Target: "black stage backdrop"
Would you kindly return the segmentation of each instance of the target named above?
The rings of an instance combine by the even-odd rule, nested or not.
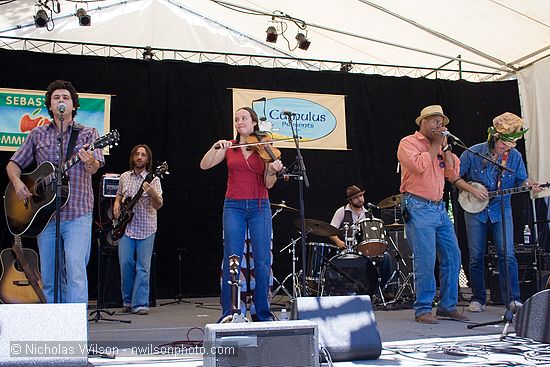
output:
[[[233,117],[231,88],[246,88],[346,95],[348,151],[303,150],[310,186],[305,191],[305,217],[329,222],[335,209],[344,204],[346,186],[353,184],[366,188],[365,200],[374,203],[399,192],[400,176],[397,172],[396,150],[400,139],[416,130],[414,120],[423,106],[440,103],[451,120],[449,129],[469,145],[485,140],[493,117],[505,111],[520,114],[517,81],[477,83],[327,72],[314,72],[209,63],[200,64],[175,61],[151,61],[0,50],[0,88],[44,89],[54,79],[71,80],[78,92],[112,94],[111,128],[120,130],[121,142],[106,159],[106,165],[94,177],[96,192],[102,175],[108,172],[120,173],[128,168],[129,153],[134,144],[145,143],[152,147],[155,162],[167,160],[171,174],[163,180],[164,206],[160,211],[156,242],[157,296],[169,298],[177,294],[177,248],[185,248],[183,263],[183,294],[188,295],[218,295],[221,257],[221,213],[226,184],[226,169],[224,163],[208,171],[200,171],[199,163],[202,156],[217,139],[231,138]],[[298,233],[291,223],[298,216],[284,211],[274,218],[274,273],[279,280],[291,271],[291,257],[288,252],[278,253]],[[271,202],[285,200],[288,206],[300,207],[297,181],[280,182],[270,192]],[[516,242],[520,242],[523,225],[529,220],[529,202],[525,196],[515,195]],[[288,167],[295,159],[295,151],[284,149],[282,159]],[[10,246],[11,240],[3,221],[2,248]],[[95,267],[90,265],[90,293],[95,294]],[[2,171],[12,153],[0,152]],[[466,242],[462,228],[459,232],[461,247],[465,249]],[[8,178],[2,173],[0,186],[5,188]],[[324,238],[313,238],[309,241],[329,242]],[[33,247],[33,240],[26,240],[25,245]],[[520,143],[517,147],[523,152],[525,147]],[[92,260],[96,255],[93,243]]]

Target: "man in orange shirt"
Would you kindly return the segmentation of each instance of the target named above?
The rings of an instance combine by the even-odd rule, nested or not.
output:
[[[397,155],[402,168],[400,191],[403,195],[402,199],[403,215],[407,237],[414,255],[414,267],[416,298],[414,306],[416,322],[434,324],[439,321],[432,313],[432,304],[436,291],[434,271],[436,255],[440,265],[440,298],[435,315],[460,321],[468,321],[469,319],[457,311],[458,293],[458,280],[461,262],[461,256],[453,224],[449,218],[443,197],[443,191],[446,179],[453,183],[459,176],[459,158],[451,152],[451,147],[443,134],[450,119],[444,115],[441,105],[432,105],[424,108],[416,119],[419,131],[402,139],[399,145]]]

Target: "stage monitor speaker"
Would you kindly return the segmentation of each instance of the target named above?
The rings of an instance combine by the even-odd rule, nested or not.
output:
[[[516,333],[518,336],[532,339],[536,341],[548,344],[550,343],[550,316],[548,312],[550,308],[550,290],[547,289],[535,294],[526,301],[514,317],[514,326]]]
[[[203,367],[231,367],[235,366],[250,367],[254,366],[273,367],[284,367],[319,366],[318,339],[318,329],[315,323],[308,321],[279,321],[275,322],[235,323],[207,324],[205,330]]]
[[[81,303],[65,304],[6,304],[0,306],[0,366],[87,366],[88,359],[87,346],[87,313],[86,304]]]
[[[318,324],[319,330],[319,343],[329,351],[333,361],[344,361],[374,359],[379,357],[382,349],[380,336],[375,319],[370,297],[366,295],[356,296],[308,297],[300,297],[295,299],[292,306],[292,318],[300,320],[310,320]]]

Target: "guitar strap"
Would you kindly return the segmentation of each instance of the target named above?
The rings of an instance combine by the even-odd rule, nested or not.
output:
[[[501,165],[504,167],[506,167],[507,163],[507,160],[509,155],[509,151],[508,151],[504,152],[501,162]],[[497,190],[500,190],[501,188],[502,175],[501,175],[499,180],[497,183]]]
[[[65,161],[66,161],[72,157],[71,153],[75,147],[77,138],[81,129],[74,126],[74,124],[73,123],[72,127],[68,145],[67,150],[65,156],[66,157]]]

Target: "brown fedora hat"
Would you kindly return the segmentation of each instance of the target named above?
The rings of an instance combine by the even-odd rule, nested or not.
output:
[[[354,185],[347,187],[346,191],[347,199],[348,200],[350,200],[355,197],[360,195],[364,194],[365,190],[362,190],[358,187]]]
[[[419,116],[417,117],[415,121],[418,126],[420,126],[420,122],[425,118],[436,115],[442,116],[444,120],[442,125],[446,125],[450,122],[448,117],[444,115],[442,108],[440,105],[431,105],[422,109]]]

